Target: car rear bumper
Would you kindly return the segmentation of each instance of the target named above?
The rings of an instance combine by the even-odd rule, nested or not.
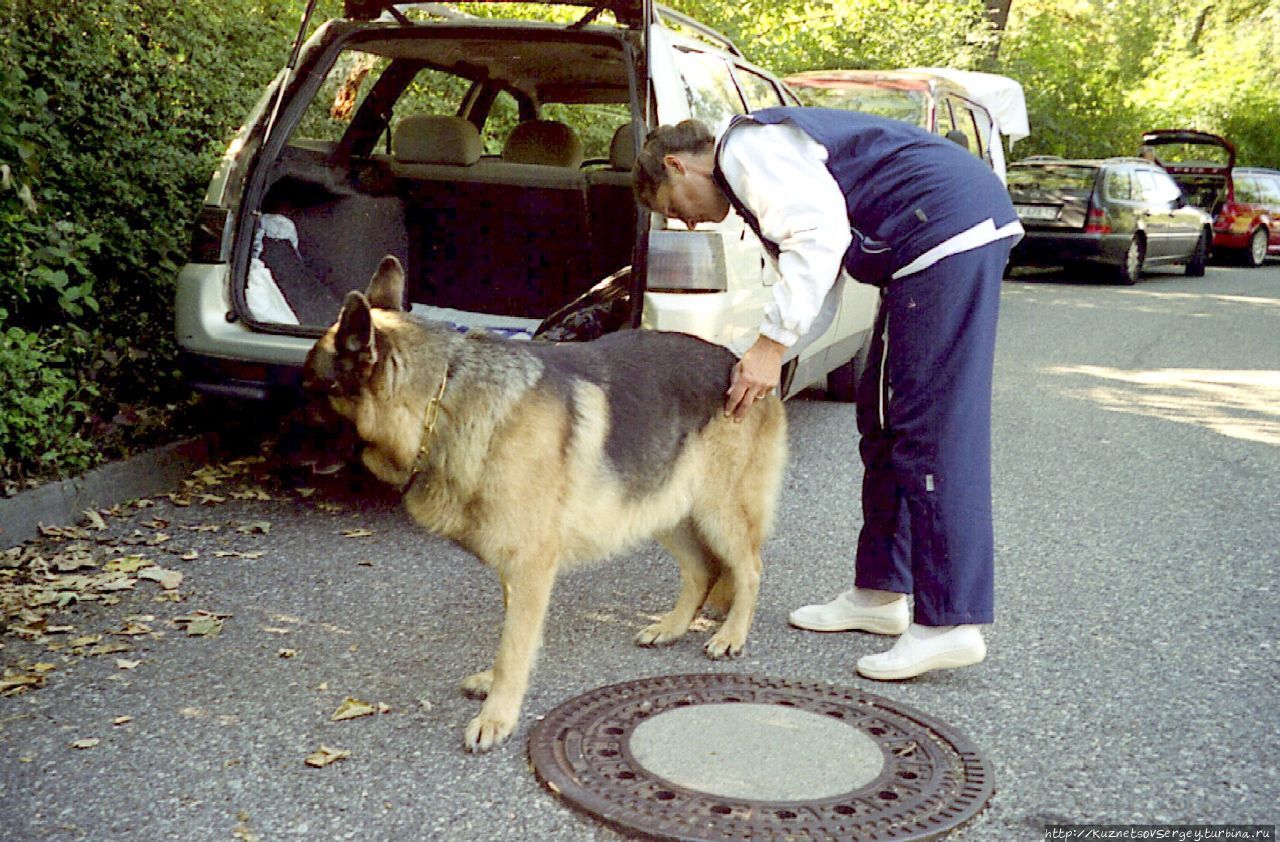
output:
[[[1090,261],[1118,265],[1122,263],[1131,238],[1130,234],[1104,234],[1086,233],[1082,231],[1066,232],[1037,230],[1029,228],[1012,251],[1010,261],[1016,265],[1061,265],[1077,261]]]
[[[1249,248],[1252,231],[1214,230],[1212,244],[1213,248],[1239,250]]]
[[[203,393],[245,399],[266,400],[297,390],[300,383],[302,366],[314,339],[266,333],[254,330],[241,320],[230,315],[233,311],[227,292],[229,267],[225,264],[205,264],[189,263],[181,271],[177,280],[175,302],[175,332],[182,353],[181,362],[191,387]]]

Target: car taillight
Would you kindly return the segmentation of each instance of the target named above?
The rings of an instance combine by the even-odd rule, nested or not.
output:
[[[677,292],[721,292],[727,290],[727,271],[723,237],[714,231],[656,230],[650,232],[649,241],[647,289],[654,291]]]
[[[206,206],[201,209],[194,226],[189,256],[192,263],[207,263],[214,264],[227,262],[228,258],[230,211],[224,208],[212,206]]]
[[[1233,201],[1224,201],[1217,209],[1214,215],[1214,227],[1221,229],[1229,229],[1237,219],[1241,209],[1239,205]]]
[[[1091,203],[1087,211],[1085,227],[1085,233],[1096,234],[1107,234],[1112,232],[1111,226],[1107,223],[1105,215],[1101,209]]]

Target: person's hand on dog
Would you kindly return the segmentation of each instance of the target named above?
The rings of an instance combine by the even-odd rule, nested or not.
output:
[[[761,335],[743,355],[732,371],[730,387],[726,393],[725,416],[732,415],[735,421],[741,421],[754,402],[767,396],[780,382],[782,358],[787,346]]]

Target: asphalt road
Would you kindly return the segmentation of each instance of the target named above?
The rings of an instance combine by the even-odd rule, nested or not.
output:
[[[859,474],[852,406],[800,399],[789,403],[791,460],[752,639],[741,660],[709,663],[699,651],[706,630],[669,649],[641,651],[630,643],[635,630],[668,607],[677,586],[676,566],[653,547],[565,576],[555,592],[545,645],[515,738],[495,753],[473,757],[462,752],[462,730],[477,708],[456,689],[461,676],[486,665],[496,642],[502,603],[493,577],[463,552],[413,527],[389,493],[339,483],[308,495],[237,466],[197,481],[177,499],[124,507],[85,534],[99,561],[132,553],[184,574],[173,601],[151,580],[60,612],[47,621],[73,630],[0,638],[3,663],[43,674],[44,687],[0,699],[0,836],[7,840],[329,839],[614,840],[622,837],[569,809],[539,785],[528,765],[525,742],[534,720],[570,697],[602,685],[644,676],[722,670],[853,685],[920,709],[964,733],[994,764],[997,792],[988,809],[952,839],[1039,840],[1044,823],[1275,823],[1280,816],[1277,581],[1280,527],[1280,263],[1259,270],[1211,267],[1203,280],[1159,272],[1126,289],[1053,273],[1005,281],[995,387],[995,480],[999,613],[984,666],[880,685],[855,677],[853,662],[887,643],[865,634],[815,635],[787,627],[789,609],[834,594],[851,582]],[[202,610],[226,616],[217,635],[190,635],[173,621]],[[335,723],[330,718],[347,696],[390,707],[388,712]],[[320,769],[303,762],[322,745],[348,750],[351,756]],[[50,560],[62,557],[69,543],[46,540],[38,547]],[[121,643],[128,651],[84,654],[105,643]]]

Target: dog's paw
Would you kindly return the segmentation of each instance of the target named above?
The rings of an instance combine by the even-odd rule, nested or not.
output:
[[[493,681],[493,670],[486,670],[466,677],[461,683],[461,688],[468,697],[476,699],[485,699],[489,694]]]
[[[707,656],[712,659],[735,658],[741,654],[745,644],[745,640],[736,640],[718,633],[711,638],[705,645],[704,650]]]
[[[663,623],[659,622],[646,627],[636,634],[634,641],[638,646],[647,647],[663,646],[673,644],[684,636],[686,630],[672,630]]]
[[[503,718],[488,715],[483,711],[469,723],[464,736],[464,744],[467,750],[472,753],[485,752],[499,745],[508,738],[515,728],[516,721],[515,717]]]

